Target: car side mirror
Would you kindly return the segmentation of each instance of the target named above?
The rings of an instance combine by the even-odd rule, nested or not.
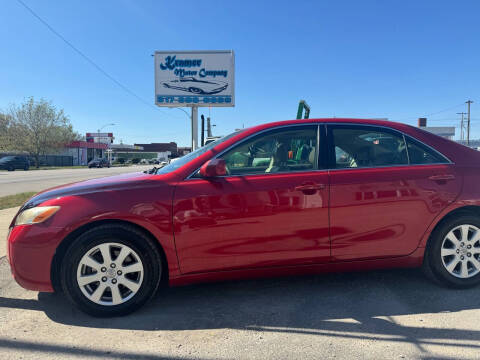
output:
[[[227,172],[226,169],[226,164],[224,159],[214,159],[207,161],[200,169],[199,174],[204,178],[211,178],[225,176]]]

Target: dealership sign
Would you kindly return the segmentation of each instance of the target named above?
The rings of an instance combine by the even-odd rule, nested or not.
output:
[[[188,106],[194,107],[207,106],[234,106],[234,52],[230,51],[155,51],[155,103],[159,106],[175,107]]]
[[[109,144],[113,143],[113,133],[101,133],[98,132],[94,133],[86,133],[86,140],[87,142],[96,143],[100,143]]]

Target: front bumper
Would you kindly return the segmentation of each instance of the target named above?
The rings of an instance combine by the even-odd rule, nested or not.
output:
[[[54,292],[51,280],[51,267],[54,254],[61,237],[62,229],[41,224],[34,225],[22,225],[12,228],[8,235],[7,244],[7,255],[10,265],[12,274],[19,285],[27,289],[32,290],[46,292]]]

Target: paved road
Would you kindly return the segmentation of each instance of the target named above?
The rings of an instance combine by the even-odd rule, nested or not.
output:
[[[137,171],[142,171],[151,168],[153,165],[137,165],[139,166],[103,168],[99,169],[95,168],[89,169],[69,169],[47,170],[17,171],[12,172],[0,171],[0,197],[22,192],[35,191],[40,191],[47,188],[64,184],[98,177],[102,177]]]

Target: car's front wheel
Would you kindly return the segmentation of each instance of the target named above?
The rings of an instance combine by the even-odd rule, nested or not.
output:
[[[467,214],[462,215],[449,219],[442,224],[433,232],[426,251],[425,258],[425,266],[428,274],[436,280],[447,286],[459,288],[465,288],[473,286],[480,283],[480,219],[475,216]]]
[[[115,316],[128,314],[141,306],[153,296],[159,285],[161,274],[161,259],[157,250],[151,239],[141,232],[132,227],[124,225],[104,225],[89,230],[74,240],[64,255],[61,270],[61,283],[64,292],[69,299],[83,311],[95,316]]]

